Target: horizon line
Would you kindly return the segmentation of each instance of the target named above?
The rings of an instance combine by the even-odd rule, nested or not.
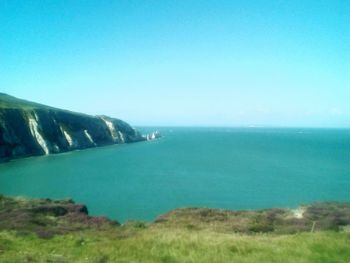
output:
[[[144,128],[197,128],[236,128],[257,129],[262,129],[266,128],[273,129],[350,129],[350,126],[339,127],[333,126],[289,126],[267,125],[232,125],[228,126],[222,125],[132,125],[133,127]]]

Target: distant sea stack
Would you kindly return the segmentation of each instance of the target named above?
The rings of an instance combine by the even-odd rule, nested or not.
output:
[[[148,134],[144,137],[148,140],[153,140],[157,139],[161,137],[161,133],[158,131],[154,131],[156,132],[153,132],[149,134]]]
[[[0,162],[15,158],[39,155],[44,155],[64,152],[81,149],[116,144],[130,143],[155,139],[160,137],[159,132],[143,135],[124,121],[106,116],[92,116],[88,115],[55,108],[32,102],[16,98],[0,92]]]

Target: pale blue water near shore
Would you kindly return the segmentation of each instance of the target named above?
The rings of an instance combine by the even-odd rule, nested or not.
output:
[[[179,207],[209,207],[235,209],[246,209],[276,207],[294,207],[303,203],[326,200],[350,201],[350,130],[342,129],[278,129],[256,128],[160,128],[164,136],[161,140],[124,145],[118,145],[73,152],[63,154],[23,159],[0,164],[0,193],[8,195],[20,195],[32,197],[64,198],[69,196],[78,202],[86,203],[92,215],[105,215],[123,222],[128,219],[152,220],[158,215]]]

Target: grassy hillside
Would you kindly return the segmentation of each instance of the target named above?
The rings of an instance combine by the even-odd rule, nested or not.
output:
[[[328,203],[312,205],[309,211],[305,210],[305,217],[317,218],[323,228],[305,231],[302,227],[292,234],[281,233],[281,228],[277,231],[271,230],[279,220],[281,225],[290,224],[288,210],[279,210],[279,219],[270,222],[272,228],[255,229],[254,224],[266,223],[264,215],[270,216],[270,211],[276,214],[276,209],[256,211],[230,211],[207,209],[182,209],[173,211],[160,217],[153,223],[131,221],[121,225],[105,218],[89,217],[85,206],[75,204],[71,200],[61,201],[54,201],[47,199],[36,200],[0,197],[0,262],[14,263],[19,262],[91,262],[95,263],[112,262],[204,262],[239,262],[243,263],[278,262],[346,263],[350,262],[350,251],[349,204]],[[238,222],[242,223],[242,228],[237,230],[234,225]],[[307,218],[300,222],[307,222]]]
[[[48,109],[52,109],[51,107],[37,103],[32,102],[20,99],[17,98],[3,93],[0,93],[0,109],[12,108],[13,109],[20,109],[29,110],[41,108]]]

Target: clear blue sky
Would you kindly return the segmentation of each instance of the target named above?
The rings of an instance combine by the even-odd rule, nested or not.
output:
[[[33,1],[0,0],[0,91],[31,100],[54,106],[92,114],[105,114],[124,119],[134,125],[190,125],[243,126],[250,125],[350,127],[350,1],[295,0],[285,1],[262,0],[258,1],[211,0],[127,0],[65,1],[61,0]]]

